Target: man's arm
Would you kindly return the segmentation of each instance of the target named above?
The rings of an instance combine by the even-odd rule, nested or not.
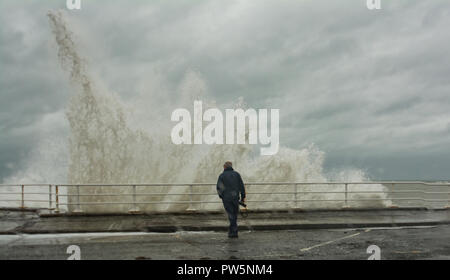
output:
[[[239,184],[239,190],[241,195],[241,199],[243,202],[246,196],[245,189],[245,187],[243,181],[239,173],[236,174],[238,174]]]
[[[222,175],[221,174],[218,178],[218,180],[216,186],[217,192],[219,196],[222,199],[223,198],[224,186],[222,179]]]

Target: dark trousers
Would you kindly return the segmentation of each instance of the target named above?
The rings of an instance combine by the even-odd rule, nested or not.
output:
[[[234,236],[238,234],[238,228],[237,221],[239,210],[239,205],[238,200],[223,200],[223,204],[226,211],[228,215],[228,218],[230,223],[228,235],[230,236]]]

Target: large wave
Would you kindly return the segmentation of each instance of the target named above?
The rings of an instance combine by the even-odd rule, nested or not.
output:
[[[58,56],[62,66],[68,73],[75,93],[71,97],[65,113],[69,128],[68,140],[53,146],[46,144],[45,157],[57,157],[64,162],[53,168],[47,164],[42,164],[42,157],[33,159],[28,167],[7,180],[17,182],[26,179],[36,182],[40,177],[28,173],[56,172],[60,173],[47,178],[67,178],[66,183],[73,184],[206,183],[215,182],[224,162],[230,160],[246,182],[325,182],[329,180],[323,171],[324,153],[313,145],[299,150],[282,147],[275,156],[260,156],[253,152],[253,145],[176,145],[171,142],[169,129],[172,125],[163,119],[170,120],[170,114],[177,107],[191,108],[194,100],[201,99],[206,107],[221,107],[208,96],[206,83],[200,73],[188,70],[179,88],[179,97],[176,105],[165,99],[163,93],[153,92],[156,98],[137,101],[133,104],[124,104],[117,95],[98,86],[101,82],[89,74],[88,66],[77,50],[75,38],[61,12],[49,12],[48,16],[58,50]],[[304,208],[334,208],[343,206],[343,201],[326,202],[322,200],[343,200],[344,186],[311,185],[297,186],[298,200],[315,200],[314,202],[303,201],[295,205],[291,202],[295,186],[264,185],[246,187],[249,193],[261,193],[248,195],[251,208],[281,208],[298,206]],[[101,187],[80,187],[80,202],[93,204],[80,206],[86,212],[125,212],[131,208],[132,204],[94,204],[105,202],[132,202],[132,196],[117,196],[130,193],[131,187],[105,186]],[[205,195],[188,196],[189,187],[182,186],[174,187],[138,187],[138,192],[159,194],[139,196],[136,201],[143,203],[152,203],[160,201],[185,201],[189,200],[209,202],[219,201],[216,195]],[[185,210],[189,204],[139,204],[139,208],[144,211],[167,210]],[[357,181],[367,181],[365,172],[350,170],[334,178],[338,180]],[[386,200],[351,202],[349,206],[383,206]],[[383,193],[353,194],[349,198],[386,199]],[[192,188],[196,193],[214,192],[215,186],[196,186]],[[219,209],[221,205],[213,203],[195,204],[196,209]],[[384,192],[385,188],[380,185],[363,185],[364,190]],[[234,107],[246,107],[245,102],[241,99],[235,101]],[[331,194],[313,193],[324,190],[337,192]],[[75,194],[76,188],[69,188],[68,194]],[[271,203],[251,202],[270,199]],[[131,115],[128,106],[135,107]],[[289,192],[289,194],[274,194],[278,192]],[[75,198],[67,200],[74,204]],[[77,206],[67,208],[72,211]]]

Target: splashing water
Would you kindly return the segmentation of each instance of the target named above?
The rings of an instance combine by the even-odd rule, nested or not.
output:
[[[251,145],[173,145],[166,127],[159,123],[161,104],[144,104],[156,112],[152,131],[142,129],[131,120],[119,98],[112,93],[97,88],[98,82],[88,73],[87,64],[80,56],[77,50],[73,35],[60,12],[49,12],[48,17],[58,48],[58,56],[63,68],[69,72],[71,81],[77,93],[71,97],[66,113],[70,129],[68,148],[67,180],[69,184],[182,183],[210,183],[215,182],[224,162],[229,159],[242,175],[245,182],[327,182],[322,169],[325,154],[313,146],[300,150],[289,149],[281,147],[277,155],[271,156],[256,156]],[[126,212],[131,208],[130,204],[120,204],[98,205],[94,204],[104,201],[115,202],[132,202],[132,196],[121,197],[116,194],[129,194],[132,188],[115,186],[81,187],[80,203],[94,203],[80,208],[87,212]],[[155,204],[138,204],[141,211],[173,211],[184,210],[189,206],[185,204],[156,204],[159,201],[189,201],[188,187],[164,187],[139,187],[138,192],[160,194],[151,196],[139,196],[136,201]],[[297,206],[304,208],[334,208],[343,206],[343,201],[327,202],[319,201],[326,199],[343,200],[343,193],[328,194],[318,193],[307,193],[314,191],[343,191],[343,186],[310,185],[297,187],[299,200],[318,200],[314,202],[299,202]],[[250,208],[284,208],[293,206],[292,199],[293,186],[247,186],[247,192],[271,193],[276,192],[291,192],[291,194],[248,194],[249,201],[271,200],[280,202],[264,203],[250,203]],[[203,99],[205,107],[215,107],[215,102],[204,102],[207,97],[206,84],[198,73],[189,70],[180,88],[180,103],[186,107],[195,99]],[[361,181],[367,180],[362,171],[342,173],[336,180]],[[381,207],[385,202],[375,202],[352,202],[349,206],[362,207]],[[195,201],[213,202],[218,200],[217,195],[196,195],[191,198]],[[381,199],[385,199],[386,195],[382,193],[354,195],[350,198]],[[222,205],[213,203],[202,203],[194,208],[206,210],[219,209]],[[195,186],[194,192],[215,192],[215,186]],[[382,192],[386,189],[381,185],[365,185],[363,190],[378,191]],[[235,106],[244,107],[243,100],[239,100]],[[69,193],[73,194],[75,190],[69,188]],[[165,111],[171,112],[174,108]]]

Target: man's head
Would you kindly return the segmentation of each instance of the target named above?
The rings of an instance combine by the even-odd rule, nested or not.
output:
[[[226,161],[223,167],[225,168],[223,169],[232,168],[232,162],[228,161]]]

